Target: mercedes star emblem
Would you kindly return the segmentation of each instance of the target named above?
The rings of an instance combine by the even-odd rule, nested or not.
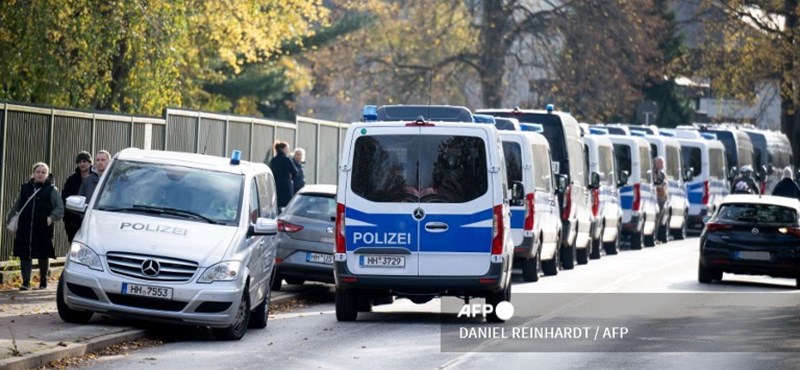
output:
[[[142,273],[147,276],[155,276],[159,274],[160,270],[160,266],[159,262],[155,260],[150,259],[144,261],[141,266]]]
[[[751,231],[753,235],[758,235],[759,233],[759,229],[755,228],[754,227]]]
[[[420,220],[424,218],[425,214],[424,210],[420,209],[422,208],[418,208],[414,210],[413,214],[413,218],[417,220]]]

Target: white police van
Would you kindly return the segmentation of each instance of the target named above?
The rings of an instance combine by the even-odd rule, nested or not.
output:
[[[60,317],[67,322],[83,323],[89,321],[94,312],[179,324],[210,326],[218,339],[239,340],[248,327],[264,328],[267,324],[276,250],[273,235],[277,234],[275,185],[271,170],[264,164],[240,161],[238,151],[230,158],[184,153],[142,150],[131,148],[117,153],[87,206],[83,196],[72,196],[67,199],[67,209],[84,213],[82,227],[73,242],[57,290],[57,304]]]
[[[686,194],[686,188],[684,183],[685,173],[682,169],[681,146],[677,140],[666,136],[642,135],[642,137],[650,143],[652,158],[661,157],[664,161],[664,172],[667,189],[667,198],[657,230],[657,240],[667,243],[669,233],[677,240],[685,239],[688,225],[687,218],[689,210],[689,204]]]
[[[595,221],[592,234],[592,242],[591,257],[595,259],[600,258],[600,249],[601,245],[608,255],[617,254],[621,232],[622,212],[619,201],[617,188],[618,184],[617,179],[613,145],[609,139],[603,136],[606,132],[598,132],[594,127],[588,127],[588,133],[582,137],[588,158],[588,165],[590,176],[589,184],[591,201],[591,211]]]
[[[639,249],[643,246],[655,246],[656,215],[658,206],[653,187],[652,172],[652,161],[648,142],[639,137],[615,135],[608,135],[607,137],[614,145],[615,163],[620,181],[619,194],[620,204],[623,211],[622,224],[623,235],[629,243],[631,249]]]
[[[516,131],[501,131],[508,183],[511,187],[512,194],[517,194],[511,204],[511,233],[514,244],[515,266],[520,263],[524,281],[537,281],[540,265],[544,270],[545,275],[557,275],[557,263],[558,242],[561,229],[557,199],[557,191],[551,168],[551,156],[548,142],[542,135],[530,132]]]
[[[676,138],[680,144],[684,171],[691,175],[686,181],[686,190],[689,203],[688,228],[699,232],[704,226],[703,217],[712,215],[723,199],[728,193],[728,181],[726,175],[727,165],[725,155],[725,149],[722,143],[716,140]]]
[[[359,311],[369,311],[372,305],[391,301],[393,297],[405,297],[416,303],[423,303],[439,296],[482,297],[492,306],[510,298],[510,280],[514,246],[510,230],[510,212],[502,144],[499,133],[493,125],[481,125],[470,122],[459,123],[419,121],[353,123],[347,130],[339,166],[334,267],[336,286],[336,316],[339,321],[355,321]],[[500,321],[496,315],[489,315],[491,321]]]

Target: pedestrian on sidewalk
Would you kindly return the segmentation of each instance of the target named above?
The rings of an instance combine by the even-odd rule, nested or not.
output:
[[[295,148],[293,155],[293,159],[295,166],[297,169],[297,175],[293,179],[293,183],[294,193],[297,193],[301,188],[305,186],[304,166],[305,162],[305,150],[302,148]]]
[[[275,155],[270,161],[269,166],[273,174],[276,186],[278,208],[280,209],[286,206],[294,193],[293,180],[297,175],[297,169],[294,164],[293,160],[288,157],[288,143],[281,141],[276,141],[274,145]]]
[[[773,190],[772,195],[777,196],[781,196],[796,199],[800,199],[800,189],[792,177],[793,173],[791,167],[786,167],[783,172],[783,176],[782,180],[777,183]]]
[[[86,151],[81,151],[76,157],[75,162],[77,166],[73,174],[68,177],[63,187],[63,191],[61,195],[63,203],[66,204],[66,198],[73,195],[78,195],[81,186],[84,179],[96,173],[92,167],[92,157],[90,153]],[[65,212],[63,220],[65,230],[70,244],[73,240],[75,235],[80,228],[82,220],[81,215],[74,212]]]
[[[32,259],[38,259],[40,275],[40,289],[46,289],[49,266],[49,258],[56,258],[53,244],[54,228],[54,223],[62,219],[64,212],[64,206],[58,190],[53,182],[53,178],[48,165],[41,161],[33,165],[33,172],[29,181],[21,186],[19,196],[6,219],[10,219],[19,212],[18,228],[15,234],[13,251],[13,255],[20,258],[20,267],[22,278],[22,285],[19,290],[29,290],[32,267]]]
[[[85,196],[87,204],[91,199],[99,181],[106,169],[111,159],[110,153],[104,149],[97,152],[95,157],[96,173],[91,173],[88,177],[84,179],[77,195]]]

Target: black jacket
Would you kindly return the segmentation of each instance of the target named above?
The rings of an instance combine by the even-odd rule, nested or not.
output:
[[[297,176],[298,171],[297,170],[292,159],[291,159],[282,152],[279,151],[274,158],[271,159],[269,165],[273,173],[275,179],[278,207],[285,207],[293,195],[294,191],[292,178]]]
[[[760,190],[752,177],[746,176],[741,176],[733,180],[730,192],[732,194],[760,194]],[[744,185],[737,185],[743,181]],[[747,189],[743,191],[739,188]]]
[[[773,190],[772,195],[777,196],[787,197],[789,198],[800,199],[800,188],[792,179],[788,178],[784,178],[779,182],[778,182]]]
[[[36,183],[32,180],[22,185],[20,191],[19,197],[8,216],[13,216],[25,203],[37,189],[42,188],[20,213],[18,227],[14,241],[13,255],[24,259],[46,257],[55,258],[53,239],[54,224],[63,217],[64,209],[63,203],[58,190],[53,184],[52,175],[42,184]],[[47,226],[47,217],[51,217],[53,224]]]
[[[83,181],[83,179],[80,170],[77,166],[75,172],[67,178],[64,184],[61,195],[62,201],[65,205],[67,197],[74,195],[78,195]],[[82,219],[79,214],[72,212],[65,212],[63,221],[64,219],[65,228],[75,227],[77,231],[80,226]],[[95,173],[94,168],[90,166],[89,173]]]
[[[293,192],[296,193],[303,187],[305,186],[304,165],[303,163],[298,163],[293,160],[293,162],[296,166],[297,172],[296,176],[294,176],[293,181]]]

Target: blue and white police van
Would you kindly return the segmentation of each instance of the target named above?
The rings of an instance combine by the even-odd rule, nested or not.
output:
[[[370,122],[354,123],[348,129],[344,142],[338,176],[334,266],[336,286],[336,313],[338,321],[354,321],[360,311],[369,311],[373,304],[389,302],[395,297],[405,297],[416,303],[423,303],[440,296],[483,297],[492,306],[510,299],[510,280],[514,246],[510,230],[509,192],[500,135],[493,125],[481,125],[470,122],[433,122],[420,119],[415,121]],[[495,314],[487,316],[490,321],[501,321]],[[378,118],[369,111],[370,119]]]

